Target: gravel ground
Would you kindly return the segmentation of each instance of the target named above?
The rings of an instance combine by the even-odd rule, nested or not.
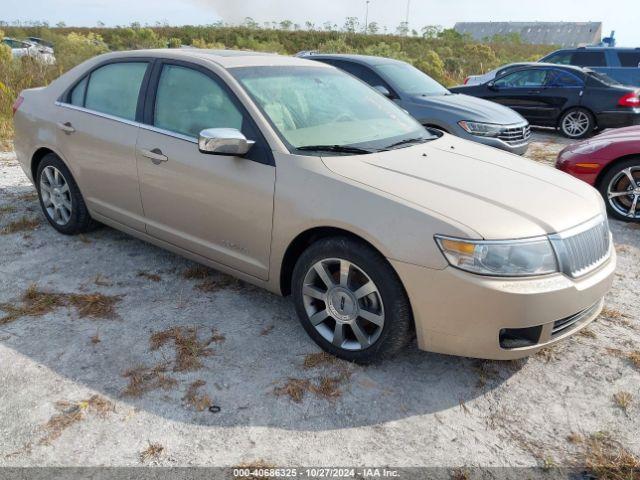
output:
[[[634,366],[628,354],[637,350],[640,337],[637,293],[640,289],[640,228],[611,221],[620,263],[604,314],[585,332],[529,359],[516,362],[489,362],[425,353],[413,346],[397,358],[378,366],[361,367],[325,359],[300,327],[290,301],[215,273],[207,277],[189,261],[106,227],[81,237],[62,237],[47,225],[40,211],[32,188],[11,153],[0,153],[0,230],[23,218],[37,220],[23,232],[0,234],[0,300],[7,314],[13,308],[27,307],[0,328],[0,466],[134,466],[143,464],[171,466],[261,464],[267,465],[520,466],[552,466],[584,462],[590,454],[588,438],[616,440],[611,449],[623,448],[640,457],[640,365]],[[564,141],[551,133],[537,132],[529,155],[536,160],[551,164]],[[26,303],[21,300],[31,284],[51,295],[43,297],[34,289]],[[208,405],[220,406],[219,413],[209,412]]]

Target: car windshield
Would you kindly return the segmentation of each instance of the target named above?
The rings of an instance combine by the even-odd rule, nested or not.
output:
[[[335,68],[321,67],[287,67],[263,66],[259,67],[241,67],[230,69],[264,113],[280,136],[290,148],[325,154],[366,153],[437,138],[426,130],[416,121],[393,103],[376,91],[355,78]]]
[[[411,65],[398,62],[400,63],[390,63],[378,65],[373,68],[383,75],[394,87],[403,92],[410,95],[419,95],[426,96],[445,95],[450,93],[446,88],[424,73]]]

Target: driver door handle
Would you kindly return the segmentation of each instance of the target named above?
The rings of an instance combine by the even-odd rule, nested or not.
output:
[[[168,161],[168,157],[162,153],[162,152],[159,148],[155,148],[151,150],[141,149],[140,151],[143,156],[152,160],[155,165],[159,165],[161,163]]]
[[[76,131],[75,129],[70,122],[66,121],[68,122],[62,123],[64,122],[59,122],[57,123],[57,127],[64,132],[68,134],[74,133]]]

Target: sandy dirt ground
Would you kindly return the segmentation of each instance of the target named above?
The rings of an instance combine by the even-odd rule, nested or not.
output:
[[[325,358],[299,325],[291,301],[201,268],[186,260],[107,227],[83,236],[68,237],[57,234],[43,219],[33,189],[11,153],[0,153],[0,350],[0,466],[78,466],[309,465],[476,466],[539,466],[552,472],[556,466],[583,465],[596,455],[640,454],[640,318],[638,296],[640,289],[640,227],[611,221],[620,266],[603,315],[583,333],[524,361],[490,362],[425,353],[413,346],[400,356],[379,366],[360,367]],[[551,165],[558,150],[567,142],[550,133],[536,132],[529,157]]]

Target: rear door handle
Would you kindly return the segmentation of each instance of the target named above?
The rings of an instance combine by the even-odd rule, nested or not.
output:
[[[162,153],[162,152],[159,148],[155,148],[151,150],[141,149],[140,151],[143,156],[147,158],[151,159],[154,164],[158,165],[161,163],[168,161],[168,157]]]
[[[57,127],[64,132],[68,134],[72,133],[76,131],[75,129],[70,122],[57,122]]]
[[[541,90],[529,90],[528,93],[533,94],[540,94],[541,92]]]

